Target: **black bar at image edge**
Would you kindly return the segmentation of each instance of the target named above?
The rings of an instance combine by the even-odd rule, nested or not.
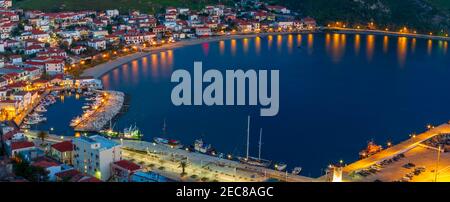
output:
[[[28,197],[33,198],[38,195],[45,194],[50,194],[56,197],[68,197],[73,199],[78,198],[82,199],[88,197],[91,199],[109,197],[123,200],[146,198],[158,198],[180,200],[219,200],[272,200],[289,199],[293,197],[304,196],[313,196],[319,198],[334,196],[349,197],[356,194],[400,194],[412,198],[429,192],[438,194],[449,193],[450,189],[450,183],[61,183],[0,183],[0,187],[3,193],[19,196],[26,198]]]

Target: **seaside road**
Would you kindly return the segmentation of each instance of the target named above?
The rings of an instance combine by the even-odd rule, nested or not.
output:
[[[364,159],[357,161],[344,167],[343,172],[348,174],[354,171],[360,170],[369,167],[374,164],[393,157],[396,155],[403,153],[416,147],[423,142],[437,135],[441,134],[450,133],[450,124],[442,124],[416,136],[402,142]]]
[[[247,181],[261,181],[270,178],[274,178],[281,181],[296,182],[312,182],[317,181],[317,179],[301,176],[275,170],[247,165],[239,162],[194,152],[190,152],[185,150],[173,148],[163,145],[150,143],[150,142],[128,140],[124,140],[120,142],[124,148],[128,148],[149,153],[149,155],[154,154],[161,156],[165,156],[166,159],[169,158],[180,160],[185,159],[189,162],[191,166],[199,166],[199,168],[206,168],[210,169],[210,172],[217,173],[221,172],[229,176],[238,175],[242,177]]]

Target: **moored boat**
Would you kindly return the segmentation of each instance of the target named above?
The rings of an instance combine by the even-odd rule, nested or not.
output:
[[[136,125],[132,126],[128,127],[130,128],[125,128],[123,134],[124,138],[131,139],[141,139],[143,135],[140,131]]]
[[[263,167],[267,167],[271,165],[271,161],[270,160],[262,159],[261,156],[261,151],[262,141],[261,143],[262,137],[262,129],[260,129],[259,149],[259,153],[258,158],[253,157],[249,156],[249,148],[250,130],[250,116],[248,116],[247,138],[247,148],[246,157],[238,157],[238,160],[243,163],[254,166]]]
[[[43,105],[38,105],[35,109],[34,111],[39,112],[47,112],[47,111]]]
[[[292,174],[296,175],[300,174],[300,173],[302,169],[302,167],[296,167],[292,170]]]
[[[194,150],[201,153],[208,153],[212,151],[212,148],[210,144],[205,144],[202,139],[198,139],[196,140],[195,141],[194,146]]]
[[[359,156],[361,160],[362,159],[368,157],[381,151],[383,146],[375,144],[375,142],[373,141],[369,141],[367,146],[366,149],[363,150],[359,152]]]
[[[287,164],[283,163],[278,163],[274,165],[274,168],[279,171],[283,171],[287,168]]]

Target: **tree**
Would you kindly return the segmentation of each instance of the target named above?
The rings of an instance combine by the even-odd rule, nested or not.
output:
[[[178,167],[182,169],[182,171],[180,175],[182,176],[186,174],[185,170],[188,165],[189,164],[185,161],[180,161],[180,163]]]
[[[30,163],[24,159],[22,155],[18,154],[14,159],[13,164],[13,168],[15,175],[20,176],[32,182],[43,182],[48,181],[48,173],[44,168],[30,165]]]
[[[48,133],[44,131],[40,131],[37,133],[37,137],[41,139],[41,140],[43,144],[45,140],[48,136]]]

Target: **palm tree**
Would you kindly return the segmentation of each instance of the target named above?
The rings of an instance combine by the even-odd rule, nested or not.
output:
[[[37,137],[41,139],[41,140],[43,144],[45,140],[48,136],[48,133],[44,131],[40,131],[37,133]]]
[[[185,161],[180,161],[180,163],[178,167],[181,168],[182,168],[182,170],[181,175],[185,175],[186,174],[185,170],[188,165],[189,164]]]

